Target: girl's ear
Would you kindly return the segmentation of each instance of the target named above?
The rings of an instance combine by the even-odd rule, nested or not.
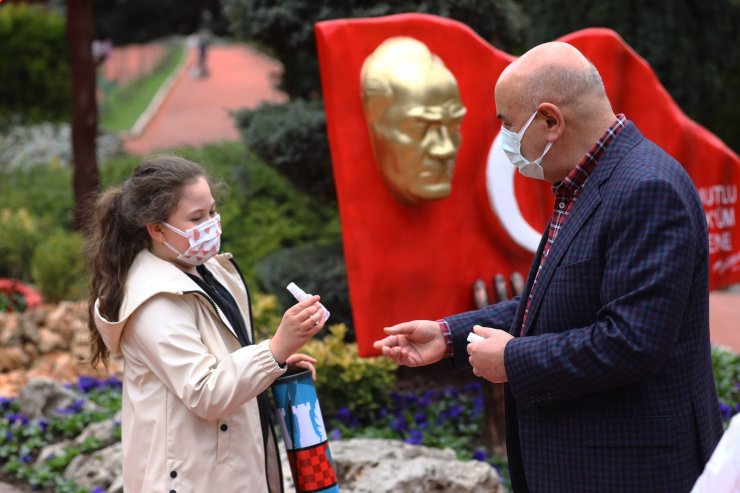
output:
[[[159,223],[151,223],[146,225],[147,232],[153,240],[160,243],[164,243],[166,239],[163,232],[163,226]]]

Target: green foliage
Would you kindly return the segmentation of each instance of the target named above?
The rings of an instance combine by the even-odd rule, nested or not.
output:
[[[369,358],[359,358],[356,343],[345,344],[346,328],[343,324],[330,326],[328,335],[322,340],[313,339],[306,344],[301,351],[317,359],[317,376],[315,384],[323,412],[330,416],[341,408],[350,406],[361,419],[370,419],[389,403],[388,391],[394,386],[396,378],[394,372],[396,365],[390,359],[381,357]]]
[[[32,217],[36,218],[44,225],[50,224],[72,230],[73,207],[72,170],[57,163],[28,163],[28,166],[18,167],[10,169],[0,170],[0,209],[8,209],[12,210],[25,209]],[[0,244],[4,239],[0,238]]]
[[[713,370],[720,406],[720,410],[725,428],[729,423],[729,421],[735,414],[740,413],[740,355],[728,350],[718,347],[712,347],[712,360]]]
[[[287,178],[298,188],[308,194],[331,202],[336,201],[323,105],[321,101],[306,102],[298,100],[284,104],[263,104],[253,110],[244,110],[235,114],[237,125],[240,129],[246,143],[246,147]]]
[[[46,121],[61,121],[68,117],[71,106],[71,80],[65,36],[65,23],[63,18],[57,13],[41,6],[22,4],[10,4],[0,7],[0,74],[2,74],[2,90],[0,90],[0,124],[11,121],[23,123]]]
[[[21,414],[18,406],[14,399],[0,397],[0,434],[3,438],[0,444],[0,480],[10,477],[27,483],[33,490],[53,491],[57,493],[87,493],[88,489],[79,486],[64,477],[64,470],[76,456],[92,452],[112,444],[109,442],[103,443],[92,437],[67,446],[56,454],[39,464],[35,464],[38,455],[45,446],[67,439],[76,438],[88,424],[111,419],[121,410],[121,382],[114,378],[99,381],[90,377],[81,376],[75,389],[81,397],[67,408],[55,410],[56,414],[48,419],[31,420]],[[120,440],[120,427],[117,422],[115,441]]]
[[[7,277],[21,279],[26,281],[30,280],[30,266],[33,253],[42,237],[42,229],[38,221],[24,208],[13,210],[5,208],[0,210],[0,277]]]
[[[317,96],[321,92],[314,32],[314,24],[319,21],[338,18],[371,17],[407,12],[416,12],[440,15],[458,20],[468,25],[482,36],[504,50],[511,51],[523,41],[523,19],[517,3],[513,0],[400,0],[395,1],[357,0],[350,2],[337,2],[330,0],[286,0],[279,2],[267,0],[224,0],[224,8],[233,30],[237,35],[265,46],[279,59],[285,70],[280,87],[293,98],[309,98]]]
[[[33,280],[47,302],[54,303],[65,300],[86,298],[87,294],[85,287],[89,276],[86,270],[84,248],[85,242],[81,235],[60,230],[42,241],[34,252],[31,268]]]
[[[627,4],[594,0],[583,0],[561,4],[556,8],[548,0],[521,0],[530,20],[529,45],[533,46],[585,27],[595,26],[611,28],[618,32],[632,48],[649,62],[670,94],[687,114],[713,131],[737,152],[740,148],[740,122],[737,116],[737,109],[740,105],[740,63],[740,29],[740,3],[736,0],[686,0],[678,3],[671,0]]]
[[[337,242],[327,245],[316,245],[300,246],[281,250],[267,256],[256,265],[256,272],[261,283],[268,292],[275,293],[284,311],[297,302],[286,288],[289,282],[294,282],[308,293],[319,294],[323,303],[331,313],[330,324],[342,323],[352,327],[352,317],[344,259],[341,243]],[[347,341],[354,341],[354,331],[348,328]]]
[[[282,319],[283,313],[280,308],[274,295],[255,292],[250,292],[252,323],[256,341],[260,341],[268,339],[272,337],[276,331]]]

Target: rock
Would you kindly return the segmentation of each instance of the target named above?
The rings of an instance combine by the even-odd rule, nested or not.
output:
[[[0,347],[0,372],[6,372],[22,368],[26,368],[31,363],[31,359],[21,347]]]
[[[51,444],[46,446],[42,448],[35,462],[35,466],[40,466],[45,462],[55,456],[58,456],[65,452],[65,449],[73,444],[73,442],[69,440],[64,440],[64,441]]]
[[[342,493],[383,493],[388,492],[421,493],[435,491],[450,493],[501,493],[503,490],[500,479],[495,469],[487,463],[476,461],[459,461],[451,449],[443,450],[419,446],[415,446],[392,440],[352,439],[332,442],[330,447]]]
[[[108,488],[115,483],[122,474],[122,450],[121,443],[118,442],[110,446],[97,451],[91,454],[82,454],[74,458],[67,467],[64,472],[64,477],[85,488],[92,489],[96,487]]]
[[[75,438],[74,442],[77,444],[81,444],[89,438],[93,438],[97,440],[102,444],[110,444],[116,442],[117,438],[117,431],[120,426],[120,418],[107,420],[90,424]]]
[[[80,401],[80,397],[74,392],[66,388],[53,380],[38,378],[30,381],[23,387],[18,396],[16,401],[20,408],[20,413],[32,419],[47,419],[57,414],[59,410],[78,405],[91,410],[97,408],[94,404],[88,401]]]
[[[42,328],[38,330],[37,344],[38,350],[42,353],[46,353],[59,350],[69,349],[69,336],[65,339],[59,334],[47,328]]]
[[[20,344],[22,339],[21,337],[19,321],[19,314],[14,312],[10,313],[4,313],[0,313],[0,346],[5,347]]]

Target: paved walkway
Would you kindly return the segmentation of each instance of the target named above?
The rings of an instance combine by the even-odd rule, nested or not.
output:
[[[124,149],[130,153],[144,155],[160,150],[184,145],[199,146],[224,140],[236,140],[240,138],[230,111],[255,107],[263,102],[283,102],[287,100],[286,95],[273,88],[281,70],[280,63],[243,44],[214,44],[209,49],[207,60],[210,75],[205,78],[191,77],[191,70],[195,64],[196,55],[194,48],[189,48],[184,63],[156,111],[151,116],[141,134],[124,139]]]

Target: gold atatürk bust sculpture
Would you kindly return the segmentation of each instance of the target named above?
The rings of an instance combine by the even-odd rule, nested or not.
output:
[[[456,79],[440,59],[418,40],[408,37],[392,37],[383,42],[364,62],[361,73],[361,82],[364,110],[371,136],[374,155],[388,189],[399,202],[410,206],[445,197],[451,192],[451,182],[456,154],[461,141],[460,126],[466,110],[461,101]]]

